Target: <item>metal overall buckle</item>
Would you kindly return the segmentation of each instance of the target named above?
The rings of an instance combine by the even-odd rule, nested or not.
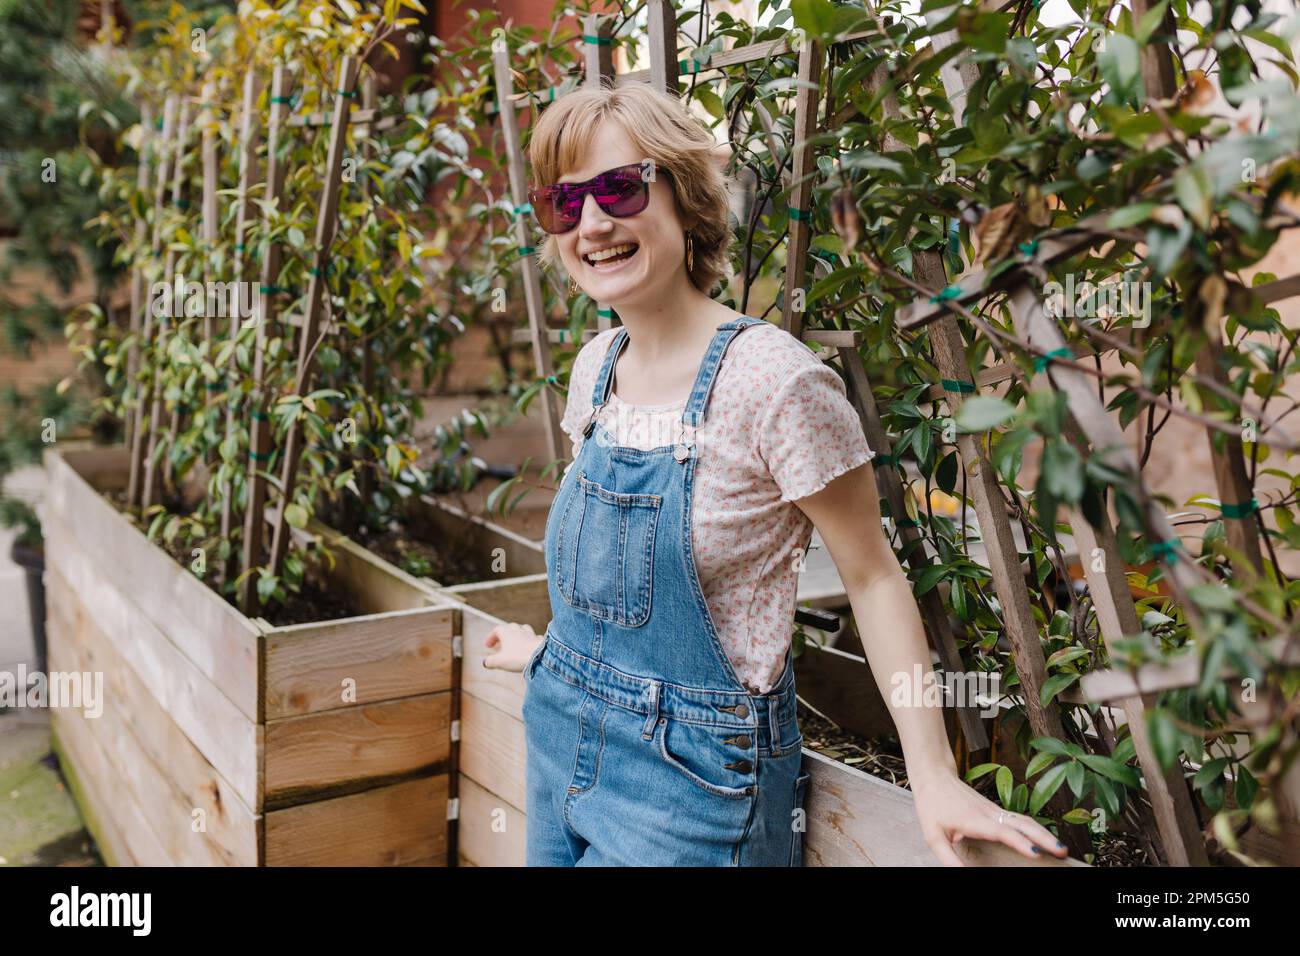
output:
[[[696,427],[682,422],[678,440],[674,448],[673,454],[676,461],[680,463],[684,462],[691,456],[695,443]]]

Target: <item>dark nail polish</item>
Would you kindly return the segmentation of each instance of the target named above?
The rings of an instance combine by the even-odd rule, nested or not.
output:
[[[1036,855],[1041,855],[1041,849],[1036,845],[1031,847],[1032,852]]]
[[[1056,845],[1058,849],[1065,849],[1065,845],[1062,842],[1058,841]]]

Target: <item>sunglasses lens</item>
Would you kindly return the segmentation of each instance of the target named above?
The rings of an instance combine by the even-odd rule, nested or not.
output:
[[[605,172],[584,183],[557,184],[529,191],[529,197],[539,224],[549,234],[558,234],[570,231],[580,220],[586,196],[589,191],[606,215],[622,218],[638,214],[647,207],[649,199],[649,184],[643,177],[641,163]]]
[[[596,201],[607,214],[617,217],[625,217],[637,214],[645,209],[648,201],[648,185],[637,176],[633,177],[611,175],[595,189]]]

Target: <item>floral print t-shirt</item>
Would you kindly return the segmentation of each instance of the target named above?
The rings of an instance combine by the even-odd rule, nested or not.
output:
[[[798,568],[810,542],[813,524],[793,501],[818,491],[834,478],[874,458],[840,376],[803,343],[775,324],[765,323],[740,332],[729,345],[716,378],[704,420],[695,433],[698,456],[692,507],[692,541],[699,580],[720,642],[740,680],[751,693],[766,693],[780,681],[793,630]],[[629,405],[617,397],[617,364],[613,391],[597,420],[622,445],[647,450],[677,441],[685,401],[661,405]],[[617,331],[617,327],[600,332],[583,347],[574,361],[562,425],[572,442],[576,460],[591,411],[595,378]]]

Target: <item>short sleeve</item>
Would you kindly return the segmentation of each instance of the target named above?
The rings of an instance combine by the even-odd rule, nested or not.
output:
[[[572,456],[575,460],[582,441],[582,432],[591,413],[592,404],[591,397],[601,360],[607,350],[612,332],[603,332],[583,346],[575,358],[571,372],[565,408],[561,421],[561,427],[568,436],[573,447]]]
[[[758,423],[758,450],[781,493],[781,500],[793,501],[819,491],[834,478],[871,460],[877,454],[869,447],[857,412],[848,399],[843,382],[835,371],[811,354],[793,360],[779,380]]]

